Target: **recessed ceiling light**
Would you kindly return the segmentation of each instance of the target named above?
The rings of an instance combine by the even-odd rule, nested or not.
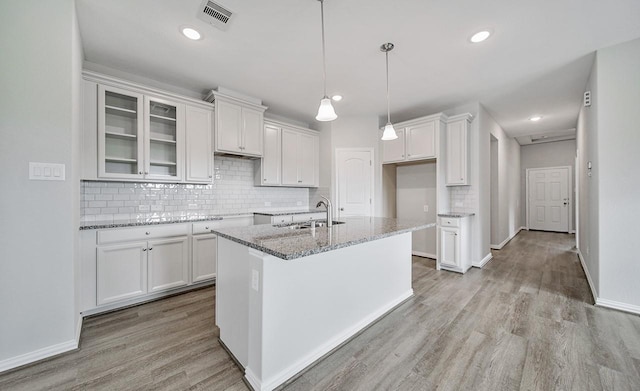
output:
[[[342,100],[343,99],[342,95],[334,95],[333,94],[332,99],[337,102]]]
[[[470,41],[473,43],[479,43],[485,41],[491,35],[491,31],[487,30],[483,30],[483,31],[478,32],[471,36]]]
[[[530,121],[536,122],[542,119],[543,117],[539,115],[534,115],[529,118]]]
[[[190,27],[181,27],[180,30],[183,35],[188,38],[192,40],[200,40],[202,37],[201,33],[194,29]]]

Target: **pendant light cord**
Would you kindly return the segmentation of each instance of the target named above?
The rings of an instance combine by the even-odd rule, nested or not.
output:
[[[324,19],[324,12],[323,8],[324,0],[319,0],[321,4],[321,15],[322,37],[322,42],[323,64],[323,72],[324,94],[324,98],[327,98],[326,74],[326,61],[325,40]]]
[[[388,120],[388,124],[390,124],[391,123],[390,118],[390,103],[389,82],[389,72],[388,51],[385,52],[386,60],[386,78],[387,98],[387,106]]]

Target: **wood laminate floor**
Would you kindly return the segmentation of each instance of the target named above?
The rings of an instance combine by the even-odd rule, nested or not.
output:
[[[435,261],[415,257],[413,263],[414,297],[286,386],[284,390],[640,390],[640,317],[593,306],[589,288],[573,247],[574,235],[523,231],[502,250],[494,252],[494,259],[482,269],[472,269],[465,275],[435,270]],[[208,288],[85,320],[79,350],[20,369],[0,375],[0,390],[246,390],[241,373],[217,342],[218,332],[213,326],[215,290]]]

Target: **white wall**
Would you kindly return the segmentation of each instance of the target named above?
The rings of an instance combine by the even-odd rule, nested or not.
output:
[[[497,219],[497,226],[489,221],[488,225],[493,228],[494,239],[491,244],[495,246],[501,245],[518,231],[521,225],[520,198],[520,146],[514,138],[509,137],[491,115],[480,104],[479,117],[479,124],[481,135],[481,154],[488,158],[481,160],[481,172],[484,176],[480,177],[483,197],[488,197],[482,199],[483,205],[489,205],[487,210],[490,210],[491,190],[491,151],[490,143],[492,139],[497,141],[497,171],[498,175],[497,182],[497,209],[493,214]],[[492,232],[490,227],[487,232]]]
[[[520,203],[523,207],[521,209],[521,221],[526,225],[526,169],[566,166],[571,166],[571,171],[572,183],[569,189],[572,209],[575,204],[575,193],[573,190],[575,187],[575,170],[576,140],[561,141],[538,144],[525,145],[521,147],[521,164]],[[573,213],[570,223],[570,229],[574,230],[575,224],[575,213]]]
[[[73,0],[46,2],[34,0],[14,0],[0,2],[0,51],[3,57],[0,73],[0,130],[1,134],[0,157],[2,191],[0,205],[0,246],[2,250],[0,264],[0,371],[20,364],[75,347],[75,329],[77,318],[74,283],[76,277],[74,273],[79,206],[79,184],[74,164],[77,159],[78,111],[72,106],[77,99],[80,58]],[[63,181],[29,181],[28,176],[28,162],[48,162],[65,164],[67,180]]]
[[[598,244],[599,240],[598,229],[599,225],[598,214],[599,202],[598,191],[599,163],[597,153],[597,117],[599,104],[597,80],[598,68],[597,57],[596,57],[589,80],[585,88],[586,91],[591,91],[591,106],[581,108],[577,124],[577,161],[578,205],[576,219],[577,223],[577,246],[585,264],[585,270],[595,297],[599,296],[599,281],[600,277]],[[588,175],[587,165],[589,161],[593,163],[592,176]]]
[[[637,170],[640,165],[640,70],[640,38],[636,40],[608,48],[599,51],[597,57],[598,112],[597,123],[597,141],[599,172],[598,178],[599,198],[599,239],[600,295],[602,299],[634,306],[636,311],[640,311],[640,263],[638,253],[638,221],[640,221],[640,175]]]
[[[398,166],[396,170],[396,203],[397,217],[405,219],[416,219],[425,220],[430,223],[435,223],[437,215],[436,200],[436,162],[429,162]],[[436,253],[436,227],[423,230],[414,231],[412,235],[412,249],[416,255],[427,256],[435,259]],[[428,212],[424,212],[424,205],[428,206]]]

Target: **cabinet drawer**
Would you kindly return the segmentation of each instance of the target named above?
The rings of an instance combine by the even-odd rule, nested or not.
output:
[[[166,224],[168,225],[156,226],[148,226],[132,228],[121,228],[98,231],[97,240],[99,244],[103,244],[129,241],[144,240],[152,238],[157,238],[188,235],[188,228],[187,224]]]
[[[299,222],[315,220],[322,220],[326,219],[326,213],[311,213],[309,214],[301,214],[293,215],[292,217],[292,221],[295,222]]]
[[[279,216],[273,216],[272,219],[272,224],[280,224],[293,222],[293,216],[291,215],[283,215]]]
[[[443,227],[460,227],[460,219],[458,218],[449,218],[441,217],[440,220],[440,226]]]
[[[205,221],[194,223],[192,225],[192,232],[194,235],[211,233],[212,229],[220,227],[220,224],[222,220],[216,220],[214,221]]]

